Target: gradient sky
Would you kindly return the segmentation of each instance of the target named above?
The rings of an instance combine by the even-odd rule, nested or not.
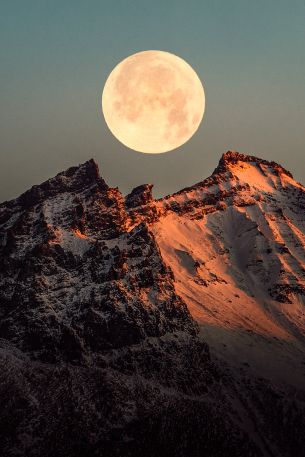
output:
[[[137,185],[147,182],[155,183],[155,197],[167,194],[204,179],[215,168],[222,153],[232,149],[279,162],[293,173],[296,179],[305,183],[305,0],[108,0],[52,0],[5,0],[1,3],[0,24],[0,160],[0,201],[13,198],[33,185],[39,183],[64,169],[93,157],[99,164],[101,174],[111,186],[118,186],[125,193]],[[195,68],[204,84],[206,95],[206,112],[199,131],[187,144],[176,150],[165,154],[147,155],[127,149],[114,138],[105,124],[100,108],[100,98],[104,83],[109,73],[119,61],[131,54],[145,49],[160,49],[179,55]]]

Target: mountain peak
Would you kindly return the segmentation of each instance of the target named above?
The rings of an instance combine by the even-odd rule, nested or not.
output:
[[[159,449],[159,455],[260,456],[305,457],[304,449],[305,271],[305,188],[291,179],[279,165],[229,150],[220,160],[217,173],[192,187],[158,200],[153,200],[151,183],[138,186],[124,198],[117,188],[108,187],[100,176],[97,164],[92,160],[68,169],[10,202],[0,205],[0,372],[1,424],[9,424],[0,443],[0,456],[53,455],[154,456]]]
[[[76,173],[82,172],[85,175],[89,175],[94,176],[98,178],[99,176],[99,169],[98,165],[93,158],[92,158],[79,165],[71,167],[65,171],[64,171],[58,174],[63,174],[63,173],[67,175],[72,176]]]
[[[95,185],[102,190],[108,189],[108,187],[104,180],[100,177],[97,163],[92,159],[91,159],[79,165],[71,167],[64,171],[57,174],[55,177],[51,178],[39,185],[35,185],[30,189],[18,198],[18,203],[25,206],[31,206],[38,203],[47,197],[51,197],[60,193],[69,192],[76,192]]]
[[[103,187],[108,188],[108,187],[104,180],[100,177],[98,164],[93,159],[89,159],[89,160],[77,166],[70,167],[69,169],[60,173],[50,180],[61,180],[68,183],[67,178],[70,180],[69,185],[72,187],[77,189],[82,188],[96,184]]]
[[[260,168],[263,166],[267,166],[277,175],[285,174],[291,178],[293,178],[292,174],[287,170],[279,164],[273,161],[269,161],[250,155],[243,154],[233,150],[229,150],[223,154],[220,160],[218,165],[212,174],[226,173],[225,172],[234,170],[240,162],[250,163]]]
[[[153,184],[144,184],[134,188],[131,192],[131,193],[126,196],[126,205],[128,208],[132,208],[148,204],[149,203],[153,200],[152,192]]]

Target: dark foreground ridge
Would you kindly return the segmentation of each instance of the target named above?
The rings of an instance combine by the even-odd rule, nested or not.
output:
[[[152,197],[152,185],[137,186],[125,199],[118,189],[109,187],[100,176],[97,164],[92,160],[63,172],[26,192],[18,198],[0,205],[0,455],[9,456],[121,457],[283,456],[304,457],[305,397],[304,386],[274,381],[259,373],[254,374],[245,367],[237,370],[226,360],[211,352],[202,330],[202,337],[185,298],[178,293],[178,275],[181,269],[194,275],[190,286],[199,286],[211,295],[221,275],[214,270],[209,280],[200,277],[200,262],[191,263],[190,255],[177,248],[175,259],[180,257],[179,271],[169,265],[165,254],[170,247],[160,237],[163,229],[172,238],[172,227],[167,220],[184,221],[181,226],[204,223],[213,216],[220,220],[229,211],[231,220],[239,208],[254,207],[270,197],[265,190],[255,191],[238,181],[231,167],[241,161],[262,166],[261,171],[274,187],[282,203],[286,197],[291,203],[293,212],[301,222],[304,205],[304,190],[284,181],[283,174],[292,180],[292,175],[277,164],[230,151],[223,155],[217,168],[211,177],[181,192],[156,201]],[[294,303],[296,293],[301,301],[303,292],[300,261],[293,263],[282,242],[281,249],[289,267],[289,278],[285,277],[284,262],[280,276],[267,283],[274,303]],[[299,316],[291,325],[298,342],[298,354],[302,354],[302,324]],[[252,278],[263,271],[263,263],[250,263]],[[281,261],[278,244],[265,246],[261,241],[262,249],[277,253],[277,262]],[[283,223],[287,207],[276,207],[279,220]],[[295,250],[303,249],[298,238],[293,238]],[[232,186],[223,191],[227,172]],[[248,222],[243,233],[253,232],[254,225]],[[218,246],[216,257],[229,251]],[[273,343],[272,336],[265,338],[266,347]],[[251,238],[245,248],[251,252]],[[219,182],[222,190],[212,190]],[[259,245],[255,237],[253,247]]]

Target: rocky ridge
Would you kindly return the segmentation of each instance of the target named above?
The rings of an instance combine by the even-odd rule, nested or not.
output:
[[[118,189],[109,188],[99,176],[96,165],[92,160],[79,167],[74,167],[39,186],[35,186],[16,200],[2,205],[0,211],[1,225],[1,314],[0,337],[13,341],[20,349],[29,351],[42,360],[53,362],[62,356],[67,359],[86,356],[88,352],[137,343],[145,337],[163,335],[169,331],[185,330],[194,335],[195,327],[184,303],[175,293],[171,271],[164,263],[152,233],[144,221],[130,230],[126,228],[129,220],[123,197]]]
[[[305,189],[281,165],[231,151],[223,155],[212,176],[193,186],[158,200],[153,199],[151,184],[139,186],[125,197],[115,188],[110,188],[101,177],[93,160],[67,170],[0,207],[0,326],[1,360],[0,393],[2,412],[0,416],[1,450],[4,455],[129,456],[193,455],[303,456],[304,401],[305,257],[304,228]]]

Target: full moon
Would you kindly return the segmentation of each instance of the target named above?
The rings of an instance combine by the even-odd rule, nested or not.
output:
[[[175,55],[167,52],[155,50],[148,50],[131,55],[119,63],[110,74],[104,86],[102,97],[102,110],[107,124],[110,130],[117,139],[126,146],[134,150],[145,153],[163,153],[179,147],[188,141],[197,130],[203,117],[205,106],[205,95],[202,83],[194,70],[186,61]]]

